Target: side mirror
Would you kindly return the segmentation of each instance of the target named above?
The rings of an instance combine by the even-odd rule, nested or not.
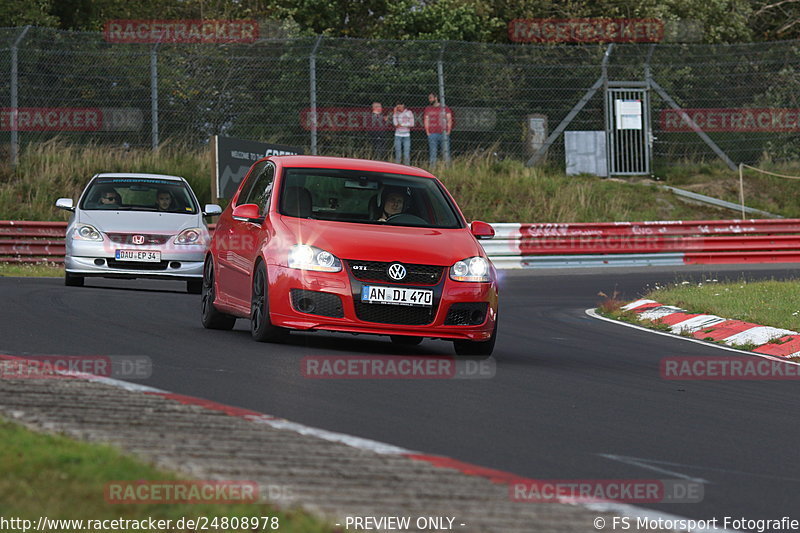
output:
[[[72,198],[59,198],[55,203],[56,208],[67,210],[73,212],[75,211],[75,209]]]
[[[215,204],[207,204],[204,206],[203,215],[206,216],[216,216],[222,214],[222,209],[219,205]]]
[[[259,225],[264,222],[264,217],[261,217],[259,211],[259,206],[255,204],[243,204],[234,208],[232,215],[232,219],[240,221],[254,223]]]
[[[470,225],[470,229],[472,234],[478,239],[490,239],[495,236],[495,232],[493,228],[490,224],[480,221],[473,221]]]

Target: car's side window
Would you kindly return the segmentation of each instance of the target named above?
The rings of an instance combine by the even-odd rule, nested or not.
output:
[[[275,172],[275,168],[272,164],[268,164],[263,170],[255,182],[251,196],[250,203],[255,203],[260,207],[260,216],[266,216],[269,206],[269,202],[273,187]]]
[[[264,168],[268,163],[266,160],[255,165],[249,174],[236,204],[237,206],[249,203],[253,203],[252,198],[255,188],[256,183]]]

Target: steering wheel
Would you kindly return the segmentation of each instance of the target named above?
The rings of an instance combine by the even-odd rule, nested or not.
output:
[[[427,221],[422,218],[412,214],[406,213],[398,213],[390,216],[384,221],[387,223],[392,222],[410,224],[427,224]]]

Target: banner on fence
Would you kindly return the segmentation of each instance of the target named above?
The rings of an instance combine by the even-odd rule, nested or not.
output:
[[[296,155],[304,153],[301,148],[285,145],[275,144],[218,136],[214,136],[212,140],[214,163],[213,167],[215,174],[213,183],[215,188],[212,192],[214,198],[220,198],[231,199],[236,192],[242,180],[253,163],[259,159],[272,155]]]

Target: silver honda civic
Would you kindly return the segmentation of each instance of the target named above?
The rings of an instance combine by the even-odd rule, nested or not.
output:
[[[196,196],[187,182],[181,177],[157,174],[131,173],[102,173],[94,176],[81,194],[77,206],[70,197],[57,199],[56,207],[73,212],[66,232],[65,285],[82,287],[85,277],[93,276],[131,279],[136,278],[176,279],[186,281],[188,293],[201,293],[204,256],[210,240],[208,228],[204,217],[221,214],[221,207],[208,203],[201,212]]]

